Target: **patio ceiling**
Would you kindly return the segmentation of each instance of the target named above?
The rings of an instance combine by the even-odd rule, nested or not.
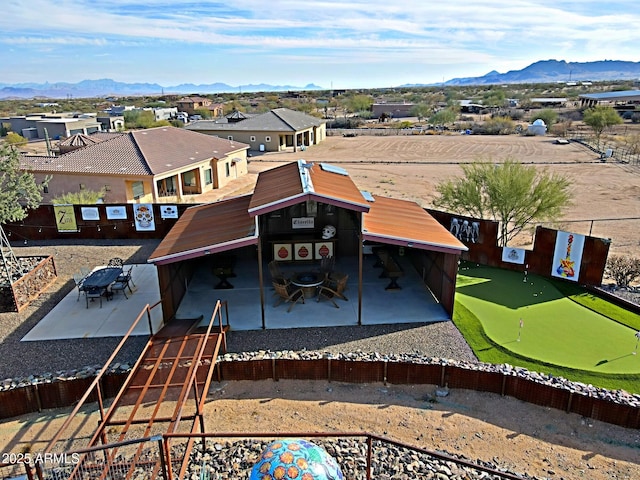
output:
[[[363,215],[363,239],[373,242],[391,244],[408,247],[454,254],[458,254],[469,249],[420,206],[414,202],[379,196],[372,196],[373,200],[369,212]]]
[[[251,196],[246,195],[219,202],[191,207],[186,210],[149,258],[147,262],[161,265],[221,252],[258,243],[258,237],[257,219],[248,215],[248,209]]]
[[[350,210],[365,212],[369,210],[369,205],[347,172],[341,168],[322,163],[317,165],[300,160],[260,173],[249,207],[249,214],[253,216],[263,214],[308,200],[312,200]]]

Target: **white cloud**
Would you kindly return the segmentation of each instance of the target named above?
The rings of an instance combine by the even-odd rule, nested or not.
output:
[[[213,50],[219,59],[231,55],[257,59],[266,57],[307,64],[321,72],[322,62],[334,65],[363,62],[379,65],[458,65],[481,68],[484,72],[502,67],[517,69],[537,60],[551,58],[579,61],[604,59],[639,60],[637,46],[640,42],[640,12],[632,2],[620,0],[603,4],[594,0],[504,0],[431,2],[422,0],[395,2],[376,0],[331,1],[255,0],[180,2],[164,0],[111,0],[107,2],[84,0],[31,0],[27,9],[21,0],[10,0],[3,5],[3,15],[0,19],[0,44],[28,49],[46,46],[80,54],[83,49],[102,48],[119,49],[117,55],[124,59],[151,49],[161,62],[174,62],[179,48],[207,56]],[[19,68],[19,59],[12,59],[12,68]]]

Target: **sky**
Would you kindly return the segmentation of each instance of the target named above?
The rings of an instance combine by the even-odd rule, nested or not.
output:
[[[326,89],[379,88],[411,84],[433,84],[459,77],[477,77],[494,70],[503,73],[524,68],[535,61],[552,59],[579,62],[606,60],[640,61],[640,9],[636,0],[484,0],[405,0],[351,0],[347,2],[328,0],[231,0],[227,2],[178,0],[4,0],[0,20],[0,84],[73,82],[106,78],[124,82],[156,83],[166,88],[183,83],[205,84],[221,82],[233,87],[258,83],[304,87],[311,83]]]

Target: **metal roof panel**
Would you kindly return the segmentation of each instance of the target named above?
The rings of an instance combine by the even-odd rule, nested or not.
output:
[[[149,258],[148,263],[169,263],[199,256],[205,256],[208,249],[212,254],[215,250],[220,251],[236,248],[240,243],[244,245],[258,242],[256,219],[248,215],[248,207],[251,196],[246,195],[223,201],[191,207],[185,211]]]
[[[459,252],[465,251],[469,249],[421,207],[414,202],[379,196],[374,196],[375,202],[371,203],[369,212],[363,215],[363,234],[365,239],[372,240],[387,239],[399,244],[427,250],[434,249],[444,251]]]

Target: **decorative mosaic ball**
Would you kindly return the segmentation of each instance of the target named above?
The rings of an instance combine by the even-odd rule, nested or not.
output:
[[[284,440],[277,440],[269,444],[264,451],[260,459],[253,467],[249,480],[344,480],[344,477],[335,459],[326,452],[322,447],[303,439],[286,439]]]

